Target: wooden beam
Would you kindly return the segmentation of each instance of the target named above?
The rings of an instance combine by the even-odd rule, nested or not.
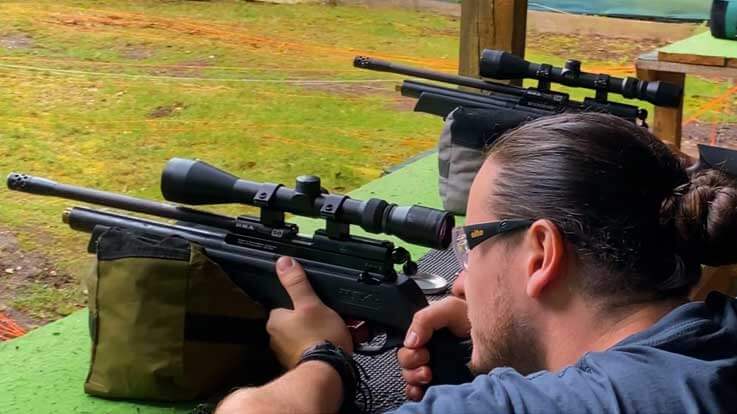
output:
[[[635,63],[637,70],[646,70],[662,72],[669,72],[689,74],[704,76],[711,76],[723,78],[737,78],[737,59],[728,59],[726,67],[698,65],[669,62],[659,61],[657,52],[653,53],[647,53],[639,56]]]
[[[711,66],[722,67],[726,66],[727,58],[716,56],[704,56],[688,54],[674,53],[659,51],[658,54],[658,60],[663,61],[677,63]]]
[[[459,67],[459,74],[468,76],[479,77],[479,60],[480,52],[484,49],[495,49],[504,50],[520,56],[524,56],[526,37],[528,0],[463,0],[461,7],[461,33]]]

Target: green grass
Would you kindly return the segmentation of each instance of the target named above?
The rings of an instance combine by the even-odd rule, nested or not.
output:
[[[402,80],[399,76],[353,69],[352,56],[366,54],[452,72],[456,66],[459,22],[454,18],[413,11],[350,6],[278,5],[239,1],[178,2],[142,1],[45,0],[0,2],[0,175],[16,170],[71,183],[160,200],[158,180],[166,160],[174,156],[200,158],[250,180],[292,184],[295,175],[320,174],[327,189],[345,193],[380,176],[385,170],[433,146],[442,122],[438,118],[401,110],[391,82],[308,85],[246,81],[250,80]],[[0,226],[15,230],[24,248],[44,252],[64,270],[81,278],[87,270],[84,235],[72,232],[59,221],[60,212],[74,202],[10,192],[0,185]],[[31,314],[45,318],[67,312],[66,303],[78,304],[82,299],[77,283],[61,290],[32,284],[18,291],[13,305]],[[688,93],[700,96],[689,102],[688,111],[724,90],[724,84],[689,78]],[[532,50],[529,58],[561,65],[566,57]],[[233,215],[251,209],[229,205],[216,209]],[[588,92],[575,90],[571,96],[580,100]],[[587,61],[583,49],[580,54],[585,64],[604,63]],[[14,38],[19,47],[7,46]]]
[[[388,79],[378,74],[352,69],[352,55],[380,49],[390,57],[420,58],[433,63],[452,51],[455,39],[450,33],[430,33],[435,27],[444,30],[454,23],[445,17],[391,10],[368,13],[360,7],[282,6],[241,2],[39,2],[0,3],[0,39],[30,38],[31,47],[0,48],[0,172],[21,171],[66,182],[160,200],[158,184],[161,169],[171,156],[201,158],[250,180],[291,183],[298,174],[320,174],[327,189],[344,192],[379,177],[383,171],[432,146],[440,120],[397,111],[392,82],[362,85],[304,85],[246,82],[242,79]],[[85,236],[68,230],[58,219],[63,208],[76,203],[10,192],[2,186],[0,193],[0,224],[15,230],[24,248],[44,252],[64,270],[81,278],[86,270]],[[78,284],[62,290],[33,284],[17,291],[12,306],[43,319],[65,314],[64,302],[80,303]],[[252,210],[231,205],[218,210],[232,214]],[[421,43],[415,40],[422,33],[429,33]]]
[[[52,320],[69,315],[80,307],[75,305],[84,301],[84,292],[80,289],[66,288],[68,289],[55,289],[45,284],[33,283],[21,289],[19,298],[10,302],[11,306],[19,311],[28,313],[45,320]]]

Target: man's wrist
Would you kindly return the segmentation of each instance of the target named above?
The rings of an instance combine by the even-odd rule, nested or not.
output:
[[[309,377],[312,384],[322,391],[317,399],[307,405],[317,412],[331,413],[340,411],[344,404],[345,399],[343,382],[338,371],[327,362],[319,360],[311,360],[298,365],[293,371],[296,375]]]
[[[328,365],[338,376],[340,385],[341,383],[343,407],[353,403],[360,375],[351,356],[338,346],[329,341],[323,341],[307,349],[302,355],[298,363],[298,367],[311,362],[320,362],[322,366]]]
[[[215,414],[224,414],[306,412],[333,413],[338,412],[343,400],[342,389],[342,381],[337,371],[328,363],[314,359],[301,364],[281,377],[264,386],[253,388],[241,388],[228,395],[216,408]],[[308,388],[297,386],[301,393],[295,393],[295,386],[298,382],[309,386]],[[308,384],[304,382],[305,377],[310,379]]]
[[[304,367],[305,370],[309,369],[312,374],[320,377],[322,382],[338,385],[342,390],[342,380],[337,370],[330,364],[321,360],[309,360],[311,361],[306,361],[297,367]]]

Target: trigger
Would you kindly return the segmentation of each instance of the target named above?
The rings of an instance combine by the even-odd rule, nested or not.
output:
[[[360,344],[369,341],[372,337],[371,329],[370,328],[366,321],[348,319],[344,321],[351,335],[354,344]]]

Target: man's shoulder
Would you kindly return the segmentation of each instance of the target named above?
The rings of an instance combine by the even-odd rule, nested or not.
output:
[[[737,325],[737,301],[718,295],[709,297],[706,302],[685,304],[670,313],[649,329],[628,338],[606,351],[587,353],[576,363],[557,372],[543,371],[524,376],[512,368],[499,368],[486,375],[477,376],[473,382],[461,385],[431,387],[423,401],[403,406],[397,413],[452,412],[474,413],[479,412],[523,413],[528,412],[717,412],[733,410],[732,402],[737,400]]]
[[[618,349],[629,347],[645,346],[663,349],[675,346],[686,346],[681,352],[689,352],[688,348],[700,348],[708,344],[701,343],[703,338],[716,336],[719,341],[737,341],[737,300],[717,292],[712,292],[704,302],[691,302],[683,304],[667,314],[651,327],[624,340],[613,348]]]
[[[621,410],[627,412],[666,412],[683,411],[685,407],[696,407],[698,411],[722,411],[726,403],[737,400],[737,390],[733,385],[737,377],[737,301],[718,294],[709,297],[706,302],[694,302],[685,304],[675,309],[650,328],[628,338],[606,351],[586,353],[576,364],[557,373],[534,374],[528,378],[544,388],[573,388],[605,396]]]

